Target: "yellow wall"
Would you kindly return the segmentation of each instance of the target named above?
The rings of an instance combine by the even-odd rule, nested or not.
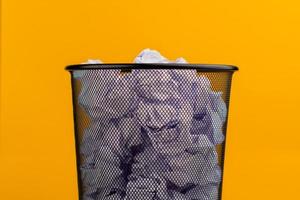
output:
[[[229,0],[193,0],[189,1],[161,0],[141,1],[135,0],[113,1],[89,0],[82,1],[76,0],[2,0],[1,81],[1,107],[0,200],[74,200],[77,196],[70,83],[69,74],[63,69],[67,64],[78,63],[89,58],[99,58],[106,62],[130,62],[145,47],[157,49],[171,59],[182,56],[192,63],[225,63],[238,65],[241,69],[234,77],[229,122],[224,194],[224,200],[249,200],[284,199],[293,200],[300,199],[299,183],[300,177],[300,126],[299,122],[300,84],[300,50],[300,3],[296,0],[253,0],[249,1]]]

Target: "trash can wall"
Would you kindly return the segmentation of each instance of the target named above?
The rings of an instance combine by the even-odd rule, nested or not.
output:
[[[232,75],[236,68],[228,66],[184,65],[142,65],[109,65],[102,64],[98,65],[87,65],[76,68],[68,67],[72,75],[72,82],[76,147],[79,190],[79,199],[86,200],[167,200],[171,199],[204,200],[221,200],[223,165],[224,167],[224,152],[226,136],[226,127],[228,119],[228,110]]]

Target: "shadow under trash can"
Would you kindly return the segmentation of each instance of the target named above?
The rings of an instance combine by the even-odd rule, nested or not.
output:
[[[233,72],[237,70],[236,66],[223,65],[176,64],[83,64],[69,66],[65,69],[71,72],[73,97],[79,191],[79,199],[86,200],[221,200],[223,165],[224,167],[224,153],[231,81]]]

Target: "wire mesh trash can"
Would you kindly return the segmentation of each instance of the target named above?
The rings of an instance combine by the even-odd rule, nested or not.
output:
[[[79,199],[84,200],[221,200],[223,165],[231,81],[233,72],[237,70],[236,66],[222,65],[176,64],[84,64],[67,66],[66,70],[71,71],[74,113],[79,191]]]

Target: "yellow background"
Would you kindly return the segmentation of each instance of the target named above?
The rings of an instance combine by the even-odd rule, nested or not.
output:
[[[1,107],[0,200],[75,200],[77,195],[70,79],[69,75],[64,69],[65,65],[84,61],[88,58],[98,58],[106,62],[130,62],[142,49],[147,47],[159,50],[164,55],[172,59],[182,56],[192,63],[223,63],[239,65],[240,70],[234,77],[230,110],[224,190],[224,200],[251,200],[282,199],[295,200],[300,199],[300,83],[300,3],[296,0],[253,0],[249,1],[227,0],[195,0],[191,1],[159,0],[144,1],[132,0],[114,0],[110,1],[92,0],[81,1],[77,0],[2,0],[1,15]]]

